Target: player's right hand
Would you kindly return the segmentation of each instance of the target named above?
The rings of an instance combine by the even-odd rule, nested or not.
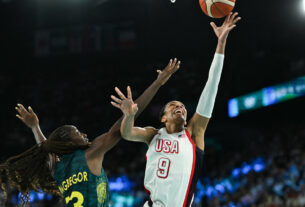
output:
[[[39,125],[39,120],[37,116],[33,110],[29,105],[28,110],[21,104],[17,104],[17,106],[15,108],[18,113],[17,112],[16,117],[20,119],[27,127],[32,128],[33,128]]]
[[[211,22],[211,25],[215,33],[215,34],[220,42],[225,42],[227,38],[230,31],[236,27],[236,23],[241,20],[241,17],[239,17],[237,12],[233,13],[231,12],[226,18],[222,25],[218,27],[216,25],[214,22]]]
[[[157,81],[160,81],[161,85],[164,85],[174,72],[175,73],[180,67],[181,61],[178,61],[176,57],[173,61],[171,58],[168,64],[162,71],[158,69],[157,72],[158,72],[158,76]]]
[[[132,97],[132,93],[130,88],[128,85],[127,90],[127,99],[125,96],[119,89],[120,88],[115,87],[115,90],[117,94],[120,98],[115,97],[117,96],[111,95],[112,100],[111,103],[114,107],[121,109],[121,110],[125,116],[133,116],[137,113],[138,109],[138,108],[137,104],[134,103]]]

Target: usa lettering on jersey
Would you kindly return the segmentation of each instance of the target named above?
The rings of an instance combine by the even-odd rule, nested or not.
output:
[[[155,145],[155,151],[158,152],[170,153],[175,154],[173,153],[178,154],[179,152],[179,142],[177,140],[161,139],[157,139]]]

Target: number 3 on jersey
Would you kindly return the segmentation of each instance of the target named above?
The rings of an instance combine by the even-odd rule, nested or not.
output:
[[[77,198],[77,202],[73,204],[75,205],[72,206],[77,207],[85,207],[82,205],[84,201],[84,197],[83,196],[80,192],[76,191],[73,191],[70,196],[66,197],[65,200],[66,204],[68,204],[71,200],[72,202],[73,198]]]
[[[167,158],[166,158],[163,157],[159,159],[158,166],[157,175],[159,178],[163,178],[164,179],[168,177],[168,175],[170,168],[170,160]]]

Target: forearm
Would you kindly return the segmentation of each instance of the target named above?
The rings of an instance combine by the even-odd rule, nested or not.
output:
[[[32,131],[34,135],[36,143],[38,144],[42,143],[42,142],[47,140],[43,133],[42,132],[39,125],[32,127]],[[53,154],[54,155],[50,154],[49,153],[49,157],[48,164],[51,171],[52,171],[55,165],[56,161],[57,160],[58,160],[57,156]]]
[[[157,80],[155,80],[142,94],[140,97],[135,100],[135,104],[136,102],[138,106],[138,110],[135,116],[135,119],[139,116],[151,101],[152,99],[155,95],[161,86],[161,83]]]
[[[134,115],[128,116],[124,115],[121,125],[120,130],[121,134],[124,139],[131,140],[132,138],[132,130],[134,126],[134,119],[135,119]]]
[[[213,110],[219,84],[223,66],[224,59],[224,55],[221,53],[216,53],[210,68],[208,80],[202,93],[200,97],[196,112],[200,115],[207,118],[210,118]],[[217,49],[223,49],[221,45],[217,45]]]
[[[224,54],[225,53],[226,41],[225,39],[224,41],[218,40],[218,43],[216,49],[216,53],[220,54]]]
[[[41,130],[39,125],[38,125],[34,127],[33,126],[32,131],[33,132],[35,139],[36,143],[38,144],[46,140],[46,138],[43,134]]]

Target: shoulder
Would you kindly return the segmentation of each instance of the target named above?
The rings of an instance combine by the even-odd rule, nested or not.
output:
[[[155,127],[147,126],[149,127],[144,127],[144,128],[146,131],[151,133],[154,134],[154,135],[158,133],[159,129],[153,128]]]
[[[144,128],[147,133],[151,138],[152,139],[155,135],[159,133],[160,130],[150,126]]]
[[[159,131],[160,130],[153,127],[149,126],[148,127],[144,127],[145,130],[147,135],[148,135],[145,141],[145,143],[149,146],[151,141],[152,141],[155,135],[158,134]]]

